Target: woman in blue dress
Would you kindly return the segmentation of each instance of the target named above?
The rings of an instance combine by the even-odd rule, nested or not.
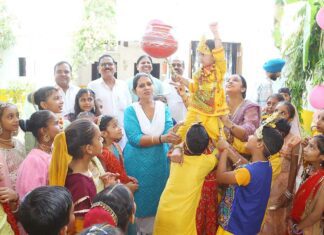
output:
[[[136,218],[137,232],[144,234],[151,234],[153,230],[153,225],[160,197],[165,186],[169,173],[169,165],[167,157],[168,147],[168,143],[178,143],[182,140],[175,134],[172,128],[173,124],[169,110],[165,104],[160,101],[154,101],[153,92],[153,83],[149,75],[144,73],[138,73],[133,80],[133,87],[134,91],[139,98],[139,101],[134,103],[125,110],[124,117],[124,126],[128,141],[124,149],[125,167],[128,174],[138,179],[139,184],[139,188],[134,196],[137,207],[136,214]]]

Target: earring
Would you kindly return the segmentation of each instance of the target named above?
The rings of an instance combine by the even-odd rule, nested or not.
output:
[[[132,214],[130,221],[132,225],[133,224],[135,223],[135,214]]]
[[[49,135],[45,135],[43,138],[43,141],[47,143],[48,142],[50,141],[50,136]]]

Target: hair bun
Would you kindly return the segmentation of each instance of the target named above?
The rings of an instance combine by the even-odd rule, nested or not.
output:
[[[21,119],[19,121],[19,125],[21,129],[25,132],[30,132],[32,129],[32,124],[30,120],[28,119],[25,120]]]

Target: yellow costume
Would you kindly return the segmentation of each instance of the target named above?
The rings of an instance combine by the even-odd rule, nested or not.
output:
[[[220,135],[219,130],[222,124],[218,119],[218,117],[230,113],[226,103],[225,94],[223,87],[224,74],[226,73],[226,63],[224,49],[220,48],[210,51],[207,47],[203,39],[199,44],[198,51],[204,54],[211,54],[215,58],[215,63],[209,67],[204,67],[194,74],[193,79],[189,86],[190,96],[188,111],[183,126],[179,127],[178,134],[184,139],[186,133],[189,127],[194,123],[198,121],[201,122],[206,129],[210,138],[217,140],[219,135]]]
[[[182,165],[175,163],[171,163],[170,175],[165,188],[161,196],[155,222],[153,235],[182,235],[184,234],[189,235],[197,234],[196,229],[196,211],[199,203],[202,188],[205,178],[211,170],[213,170],[217,162],[215,155],[205,155],[203,154],[199,156],[188,156],[184,155],[184,162]]]

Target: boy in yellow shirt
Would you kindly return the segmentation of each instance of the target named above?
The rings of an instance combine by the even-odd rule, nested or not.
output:
[[[209,142],[209,137],[205,128],[200,124],[194,124],[189,129],[183,144],[184,154],[184,161],[182,165],[175,163],[171,163],[170,175],[165,188],[161,196],[155,221],[154,232],[155,235],[180,235],[184,234],[189,235],[193,235],[197,234],[196,223],[196,213],[199,201],[201,197],[201,192],[205,178],[208,174],[215,166],[217,162],[216,156],[212,154],[204,154]]]

